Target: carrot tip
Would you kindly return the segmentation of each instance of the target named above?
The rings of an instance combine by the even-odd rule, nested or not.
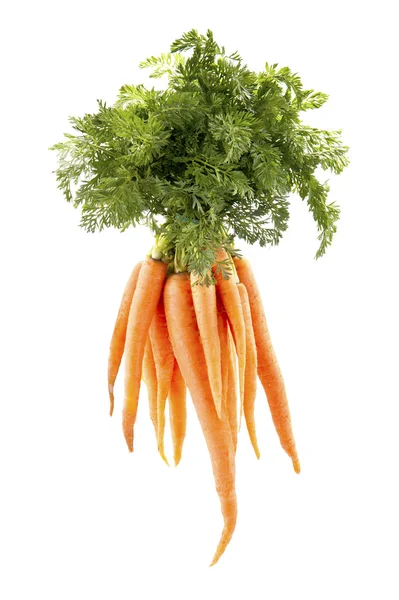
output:
[[[113,387],[114,386],[109,386],[109,391],[110,407],[109,412],[110,416],[112,416],[114,407],[114,400]],[[112,387],[112,391],[110,388]]]
[[[181,458],[181,451],[180,453],[176,453],[174,456],[174,462],[176,468],[180,462]]]
[[[158,448],[159,453],[161,457],[168,467],[169,466],[170,466],[169,462],[165,454],[163,449]]]
[[[298,458],[294,459],[293,460],[293,466],[296,473],[299,474],[301,471],[300,463]]]
[[[127,444],[129,452],[133,452],[133,432],[128,432],[125,430],[124,429],[124,434],[125,440]]]

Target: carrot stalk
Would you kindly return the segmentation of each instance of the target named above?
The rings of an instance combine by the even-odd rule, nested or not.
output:
[[[216,487],[220,500],[224,523],[223,531],[211,565],[216,563],[225,550],[234,532],[237,514],[237,506],[235,488],[235,458],[227,419],[219,419],[215,407],[206,367],[206,361],[199,333],[194,310],[190,281],[190,275],[186,273],[180,273],[169,276],[165,284],[164,293],[165,310],[171,343],[183,377],[189,390],[207,445],[210,456]]]
[[[126,336],[125,353],[125,393],[122,422],[124,435],[129,451],[133,452],[133,430],[136,417],[142,372],[142,366],[146,342],[151,322],[156,310],[159,299],[161,295],[166,276],[167,265],[161,261],[148,258],[142,264],[139,275],[129,314]]]
[[[208,375],[218,417],[221,418],[222,408],[222,391],[221,368],[220,346],[219,337],[214,333],[217,329],[216,290],[216,285],[194,285],[197,278],[192,272],[190,278],[192,289],[192,294],[195,312],[206,361]]]
[[[248,260],[235,258],[234,263],[240,280],[245,286],[247,290],[250,306],[257,352],[258,368],[258,375],[266,394],[273,421],[282,446],[293,462],[294,469],[298,474],[300,470],[300,464],[295,444],[287,396],[283,379],[272,344],[260,294],[252,269]]]
[[[177,466],[181,459],[183,445],[186,433],[186,385],[181,373],[177,360],[175,359],[172,379],[171,381],[169,393],[169,407],[170,419],[175,466]]]
[[[247,291],[243,283],[238,283],[238,288],[240,295],[244,318],[246,334],[246,356],[245,379],[244,404],[244,414],[251,443],[258,459],[260,458],[260,454],[257,440],[254,413],[254,409],[256,393],[257,377],[257,354],[250,307],[248,295]]]
[[[158,450],[164,461],[169,465],[168,461],[165,455],[164,446],[165,414],[165,408],[173,373],[175,360],[171,344],[169,338],[164,307],[163,298],[161,294],[149,331],[152,345],[158,385],[157,388],[157,415],[158,421],[157,428]]]
[[[114,406],[114,385],[118,373],[124,350],[129,313],[132,300],[136,287],[138,278],[142,263],[140,261],[134,268],[125,287],[114,327],[110,345],[108,364],[108,387],[110,402],[110,414],[112,417]]]

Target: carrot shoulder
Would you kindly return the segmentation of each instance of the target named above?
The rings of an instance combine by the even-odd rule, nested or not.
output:
[[[114,385],[118,373],[124,350],[127,325],[131,303],[136,287],[138,278],[142,263],[140,261],[134,268],[125,287],[116,320],[111,340],[108,363],[108,388],[110,400],[110,414],[112,417],[114,406]]]
[[[177,360],[175,358],[173,374],[169,392],[169,405],[170,421],[174,454],[174,458],[175,466],[177,466],[181,459],[183,445],[186,433],[186,385],[181,373]]]
[[[217,413],[220,419],[222,411],[222,391],[221,368],[220,345],[219,338],[215,333],[217,329],[216,290],[216,285],[194,285],[197,278],[192,272],[190,277],[194,307],[198,325],[200,336],[204,351],[206,362],[208,375]]]
[[[266,394],[273,421],[282,446],[292,460],[295,472],[300,473],[300,465],[292,429],[291,420],[287,396],[283,379],[272,344],[260,294],[252,269],[248,260],[235,258],[234,261],[239,279],[245,286],[247,290],[250,306],[257,352],[258,368],[258,375]]]
[[[254,413],[254,407],[256,394],[257,376],[257,355],[255,339],[253,329],[249,300],[247,291],[243,283],[238,283],[238,288],[240,295],[244,318],[246,334],[246,358],[245,377],[244,400],[244,414],[251,443],[258,459],[260,458],[260,454],[257,440]]]
[[[133,452],[133,429],[136,417],[142,372],[142,366],[146,342],[151,322],[156,310],[159,299],[161,295],[166,276],[167,265],[161,261],[148,258],[142,264],[139,275],[129,314],[126,336],[125,353],[125,393],[123,413],[123,431],[130,452]]]
[[[175,359],[169,338],[162,294],[158,302],[154,316],[151,323],[149,332],[153,351],[157,380],[157,419],[158,417],[157,429],[158,449],[161,456],[166,463],[169,464],[164,451],[165,410],[165,406],[169,391],[173,373]]]
[[[219,419],[214,404],[208,376],[205,357],[198,330],[194,309],[190,283],[190,277],[188,273],[180,273],[169,276],[166,282],[164,290],[164,299],[166,316],[171,343],[183,377],[190,392],[194,405],[207,445],[211,460],[216,487],[220,500],[224,523],[224,528],[218,546],[211,564],[216,564],[231,539],[235,528],[237,513],[237,507],[235,487],[235,457],[232,445],[228,423],[226,419]]]

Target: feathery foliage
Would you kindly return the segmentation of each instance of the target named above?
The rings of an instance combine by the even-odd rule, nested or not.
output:
[[[69,118],[75,134],[65,134],[64,141],[53,146],[58,153],[59,165],[55,175],[66,200],[82,210],[81,224],[89,233],[111,226],[123,230],[138,224],[149,226],[156,235],[161,253],[174,259],[176,266],[196,271],[204,282],[219,246],[232,248],[235,236],[252,244],[277,244],[287,227],[289,215],[289,195],[295,191],[307,204],[318,228],[320,245],[316,257],[322,256],[336,232],[339,209],[334,203],[327,203],[328,185],[319,181],[315,174],[317,167],[339,174],[348,164],[347,149],[341,142],[340,131],[325,131],[306,126],[301,119],[303,111],[320,108],[326,101],[327,95],[303,87],[300,77],[287,67],[266,64],[263,72],[256,73],[248,69],[237,52],[228,55],[216,42],[210,29],[202,36],[194,28],[172,43],[169,53],[143,61],[139,66],[150,69],[152,78],[167,77],[168,83],[164,90],[147,89],[142,85],[123,85],[114,105],[109,107],[99,100],[97,113]]]

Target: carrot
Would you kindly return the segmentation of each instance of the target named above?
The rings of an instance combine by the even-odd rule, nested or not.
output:
[[[186,385],[181,373],[177,360],[175,358],[173,374],[169,392],[169,409],[174,457],[175,466],[177,466],[181,459],[183,445],[186,432]]]
[[[248,260],[235,258],[234,262],[240,280],[245,286],[247,290],[250,306],[257,352],[258,366],[258,375],[266,394],[273,421],[282,446],[293,462],[294,470],[299,474],[300,466],[294,439],[288,402],[284,383],[279,365],[273,348],[260,294],[255,278]]]
[[[110,402],[110,414],[112,417],[114,406],[114,385],[118,373],[124,350],[128,317],[132,300],[136,287],[139,274],[141,268],[142,262],[139,262],[134,268],[125,287],[116,320],[110,345],[108,364],[108,386]]]
[[[221,367],[223,399],[222,414],[222,418],[226,418],[229,423],[229,428],[234,450],[235,449],[232,432],[232,429],[230,421],[230,414],[228,410],[227,404],[229,396],[228,382],[229,366],[229,361],[228,359],[230,350],[229,341],[229,326],[226,312],[218,292],[217,293],[217,309],[218,333],[220,341],[221,357]],[[236,402],[236,398],[235,396],[234,402]]]
[[[237,394],[235,356],[235,352],[233,339],[231,331],[228,325],[228,352],[227,356],[228,372],[227,397],[226,401],[228,418],[233,442],[234,451],[236,451],[237,445],[237,434],[238,430],[237,421]]]
[[[215,333],[217,329],[216,292],[216,285],[194,285],[197,278],[192,272],[190,278],[192,289],[192,294],[195,312],[206,361],[208,375],[217,413],[220,419],[222,410],[222,391],[221,368],[220,343],[219,338]]]
[[[152,345],[158,385],[157,390],[157,414],[158,420],[157,429],[158,449],[161,456],[166,463],[169,464],[164,451],[165,410],[166,403],[172,378],[175,360],[171,344],[169,338],[162,294],[159,299],[149,332]]]
[[[218,292],[216,293],[217,318],[217,324],[219,340],[221,361],[221,373],[223,397],[223,405],[226,406],[228,378],[228,362],[226,359],[229,350],[228,345],[228,321],[226,312]]]
[[[155,363],[153,353],[150,335],[147,336],[147,337],[143,362],[143,379],[148,389],[148,393],[150,417],[153,424],[157,440],[158,440],[158,436],[157,431],[158,427],[157,406],[157,391],[158,385],[157,380]]]
[[[146,341],[152,319],[155,313],[159,299],[161,295],[166,276],[167,265],[161,261],[148,258],[142,264],[139,275],[129,314],[126,336],[125,353],[125,394],[123,412],[123,430],[129,451],[133,452],[133,429],[136,418],[142,371],[142,365]]]
[[[218,271],[216,263],[212,268],[217,282],[219,292],[224,306],[226,310],[234,341],[237,352],[239,365],[239,378],[241,407],[244,402],[245,368],[245,354],[246,350],[245,333],[245,326],[240,297],[237,287],[237,283],[231,275],[229,279],[224,279],[222,273]],[[216,261],[220,262],[224,260],[230,260],[232,268],[233,264],[225,249],[218,249]]]
[[[215,407],[206,367],[206,361],[199,333],[194,310],[190,281],[190,275],[186,273],[180,273],[169,276],[164,287],[164,299],[167,322],[171,343],[183,377],[190,392],[194,405],[207,445],[210,456],[216,487],[220,500],[224,523],[223,531],[211,565],[216,563],[225,550],[234,532],[237,514],[237,505],[235,489],[235,458],[227,419],[219,419]]]
[[[244,400],[244,414],[251,443],[258,459],[260,458],[260,454],[257,440],[254,415],[254,406],[256,394],[257,376],[257,354],[250,307],[248,295],[247,291],[243,283],[238,283],[238,288],[240,295],[244,318],[246,334],[246,360],[245,377]]]

